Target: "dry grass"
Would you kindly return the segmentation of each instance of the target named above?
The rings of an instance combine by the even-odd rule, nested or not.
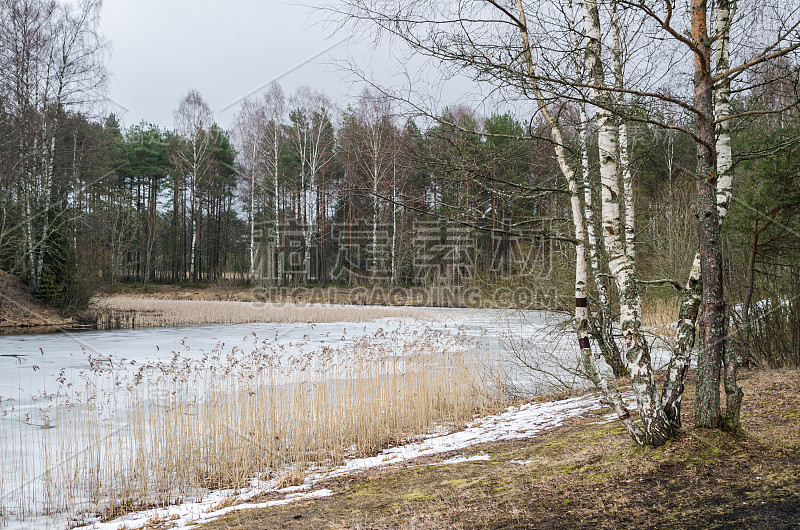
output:
[[[283,323],[308,322],[364,322],[386,317],[434,319],[433,312],[415,308],[279,303],[189,300],[166,300],[115,296],[93,299],[92,310],[99,329],[120,329],[215,324],[240,324],[266,322]]]
[[[644,326],[654,333],[665,336],[673,336],[675,332],[675,326],[677,321],[679,306],[678,298],[672,299],[653,298],[655,299],[644,300],[642,310],[642,321]]]
[[[800,509],[800,370],[744,373],[742,384],[746,392],[743,419],[746,432],[739,435],[691,428],[691,413],[687,414],[685,432],[659,449],[635,447],[617,422],[598,424],[596,417],[586,417],[529,440],[484,444],[459,452],[465,456],[487,453],[491,460],[428,467],[429,457],[391,469],[373,471],[317,485],[337,492],[329,497],[258,510],[241,511],[201,527],[209,530],[263,528],[447,528],[798,528]],[[597,411],[599,417],[609,411]]]
[[[476,415],[502,406],[493,372],[477,362],[477,353],[465,339],[439,333],[408,330],[380,332],[349,345],[290,355],[281,346],[253,337],[252,349],[228,351],[218,349],[195,361],[176,353],[170,361],[138,367],[123,361],[114,365],[97,361],[75,381],[61,376],[56,391],[40,401],[40,416],[57,429],[31,429],[21,423],[7,423],[23,443],[0,449],[21,473],[0,476],[1,513],[23,518],[39,515],[106,518],[149,506],[161,506],[198,496],[209,489],[244,487],[257,479],[275,479],[279,486],[298,483],[310,467],[339,466],[347,456],[372,454],[391,444],[403,443],[440,425],[461,425]],[[32,477],[37,461],[47,469],[43,475]]]

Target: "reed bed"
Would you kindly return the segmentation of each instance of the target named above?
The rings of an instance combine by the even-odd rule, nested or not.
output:
[[[381,331],[352,343],[310,351],[302,344],[289,348],[252,336],[243,348],[226,349],[221,345],[201,358],[188,358],[184,352],[174,352],[170,360],[137,366],[129,361],[110,362],[90,358],[90,369],[74,374],[60,372],[53,391],[37,397],[27,410],[16,410],[13,402],[0,403],[4,416],[0,465],[0,519],[23,520],[42,516],[72,524],[117,516],[129,511],[197,498],[210,490],[246,487],[263,480],[273,487],[300,483],[308,472],[342,464],[347,457],[373,454],[390,445],[405,442],[436,429],[461,426],[478,414],[496,410],[503,405],[495,368],[485,366],[475,344],[464,337],[426,330],[400,329],[393,332]]]
[[[432,312],[416,308],[400,307],[358,306],[302,303],[276,303],[225,301],[169,300],[123,297],[96,298],[91,305],[98,329],[120,329],[213,324],[241,324],[263,322],[285,323],[308,322],[364,322],[386,317],[430,319],[435,316]]]
[[[655,298],[644,301],[642,309],[642,317],[643,325],[649,329],[653,333],[667,337],[674,336],[678,314],[679,306],[679,299],[676,297],[668,298]]]

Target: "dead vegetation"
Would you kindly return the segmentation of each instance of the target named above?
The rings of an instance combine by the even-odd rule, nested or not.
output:
[[[55,391],[36,398],[33,412],[18,411],[13,400],[0,401],[0,412],[9,439],[25,439],[25,444],[0,445],[0,464],[8,462],[10,473],[0,473],[0,512],[18,521],[33,516],[72,516],[79,520],[115,518],[128,512],[198,497],[210,489],[241,488],[256,480],[272,480],[281,486],[301,484],[311,465],[319,469],[341,465],[345,458],[375,454],[387,446],[404,443],[439,427],[452,428],[504,405],[495,371],[478,361],[480,354],[468,338],[434,331],[404,328],[389,332],[382,330],[342,346],[314,349],[296,343],[290,353],[283,344],[253,336],[245,345],[231,349],[220,347],[195,359],[174,351],[170,360],[140,365],[124,359],[90,359],[91,368],[72,381],[60,374]],[[28,417],[42,417],[43,428],[32,429]]]
[[[431,312],[415,308],[310,304],[193,300],[168,300],[114,296],[113,297],[97,298],[92,301],[92,310],[98,329],[121,329],[218,324],[240,324],[265,322],[278,323],[364,322],[387,317],[406,318],[422,318],[428,320],[435,317]]]
[[[660,449],[636,447],[616,422],[597,424],[597,418],[587,417],[530,440],[476,446],[460,454],[488,453],[492,459],[444,466],[415,465],[372,472],[321,485],[338,492],[330,497],[265,509],[238,512],[202,527],[210,530],[256,528],[727,528],[796,528],[800,521],[800,370],[744,373],[742,384],[746,393],[743,415],[744,433],[737,435],[688,427],[679,436]],[[685,425],[692,425],[691,411],[686,412]],[[685,403],[691,403],[691,389]]]

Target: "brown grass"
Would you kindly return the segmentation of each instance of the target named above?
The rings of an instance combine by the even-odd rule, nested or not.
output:
[[[660,449],[634,447],[617,422],[597,424],[597,417],[585,417],[531,440],[475,446],[460,454],[490,453],[491,460],[444,466],[425,466],[430,457],[402,467],[373,471],[319,485],[338,492],[333,496],[265,509],[239,512],[202,527],[210,530],[256,528],[729,528],[796,528],[800,518],[800,370],[773,372],[745,372],[742,380],[746,395],[743,413],[744,433],[736,435],[687,427],[683,433]],[[691,425],[691,411],[687,412],[684,424]],[[685,402],[691,403],[691,390]]]
[[[388,317],[429,319],[436,317],[432,312],[414,308],[278,303],[189,300],[165,300],[114,296],[94,299],[92,303],[92,311],[99,329],[138,328],[216,324],[240,324],[266,322],[284,323],[307,322],[363,322]]]
[[[677,298],[671,299],[654,298],[649,300],[644,300],[642,308],[642,324],[652,332],[666,336],[673,336],[675,332],[675,326],[678,316],[679,302]]]

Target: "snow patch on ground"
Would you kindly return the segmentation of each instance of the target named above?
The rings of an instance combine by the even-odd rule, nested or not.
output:
[[[314,473],[307,478],[304,485],[275,490],[273,481],[254,481],[252,487],[245,491],[236,492],[231,490],[213,492],[198,502],[190,502],[175,506],[132,513],[105,523],[96,522],[80,528],[88,530],[100,530],[137,529],[159,522],[161,528],[181,528],[191,524],[204,523],[238,510],[264,508],[306,499],[330,496],[335,492],[325,488],[314,490],[313,486],[323,480],[338,477],[368,469],[391,465],[417,458],[465,449],[473,445],[491,442],[528,438],[560,425],[569,419],[603,407],[597,394],[543,403],[531,403],[516,407],[510,407],[503,413],[476,419],[463,430],[451,433],[431,435],[419,442],[387,449],[375,456],[348,460],[343,466],[327,471]],[[442,465],[490,459],[487,453],[470,457],[458,456],[433,464]],[[264,493],[284,493],[284,498],[258,503],[246,502]],[[527,465],[534,461],[514,462]]]

